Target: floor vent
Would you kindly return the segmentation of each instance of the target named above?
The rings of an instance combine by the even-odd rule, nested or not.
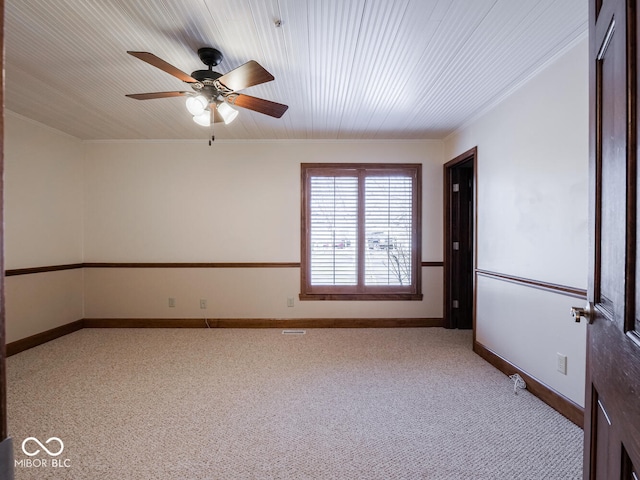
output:
[[[304,330],[282,330],[282,334],[285,335],[302,335],[306,334],[306,331]]]

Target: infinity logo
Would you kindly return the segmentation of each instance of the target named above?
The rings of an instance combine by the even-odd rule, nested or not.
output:
[[[49,438],[45,443],[48,444],[52,441],[57,441],[60,445],[60,450],[54,453],[47,449],[37,438],[33,437],[27,437],[22,443],[22,449],[25,454],[29,456],[33,456],[37,455],[40,451],[40,449],[35,450],[35,452],[29,452],[25,447],[26,443],[30,441],[34,442],[50,456],[57,456],[61,454],[64,449],[64,445],[61,439],[54,437]]]

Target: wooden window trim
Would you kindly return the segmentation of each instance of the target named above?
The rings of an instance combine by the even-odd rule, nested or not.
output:
[[[419,301],[423,299],[421,288],[421,269],[422,173],[422,164],[336,163],[301,163],[301,287],[300,300],[344,300],[348,301],[369,300],[396,300]],[[387,176],[396,172],[405,175],[410,171],[413,181],[412,215],[413,219],[411,252],[412,258],[411,276],[412,284],[408,286],[314,286],[310,285],[311,258],[310,245],[309,184],[312,173],[321,173],[325,176],[358,176],[361,190],[364,177],[377,175]],[[358,239],[358,251],[364,252],[366,239],[361,234]],[[359,214],[358,228],[360,232],[364,231],[364,215]],[[358,277],[363,279],[364,260],[358,263]],[[364,211],[364,196],[360,196],[359,213]],[[366,175],[359,173],[366,171]]]

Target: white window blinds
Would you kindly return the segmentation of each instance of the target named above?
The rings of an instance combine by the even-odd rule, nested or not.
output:
[[[358,177],[330,177],[318,176],[310,178],[310,213],[311,285],[356,285],[358,278],[357,236],[358,220]]]
[[[365,232],[367,243],[365,251],[365,285],[410,285],[412,280],[412,230],[413,226],[412,209],[413,199],[412,178],[405,176],[367,176],[365,180],[365,187],[364,198]]]

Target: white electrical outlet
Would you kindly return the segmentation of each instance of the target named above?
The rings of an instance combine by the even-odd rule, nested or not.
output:
[[[200,309],[207,309],[207,300],[205,299],[200,299]]]
[[[168,300],[168,306],[171,308],[175,307],[176,301],[176,299],[172,297],[169,297]]]
[[[294,298],[292,297],[288,297],[287,300],[287,307],[294,307]]]
[[[565,375],[567,374],[567,356],[560,353],[557,353],[557,371]]]

